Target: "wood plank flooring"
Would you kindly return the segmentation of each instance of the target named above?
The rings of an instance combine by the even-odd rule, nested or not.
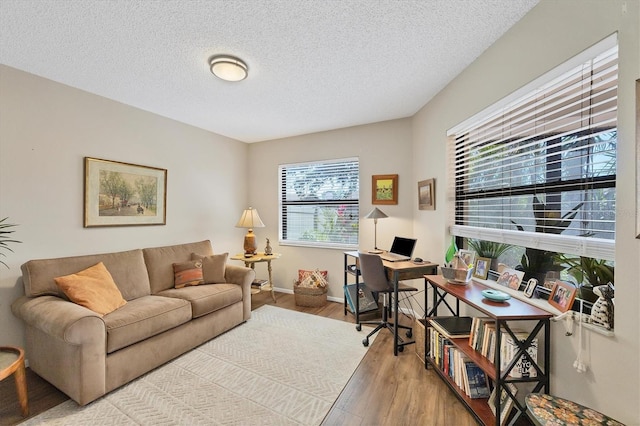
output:
[[[398,357],[393,356],[393,345],[390,333],[383,330],[371,345],[366,355],[322,423],[324,426],[343,425],[353,426],[394,425],[448,425],[463,426],[476,424],[474,419],[433,371],[426,370],[416,355],[414,347],[410,344]],[[266,304],[355,323],[352,314],[343,315],[343,304],[329,302],[325,306],[316,308],[299,307],[295,305],[294,295],[277,293],[277,302],[273,302],[269,293],[263,292],[252,297],[252,310]],[[27,369],[30,416],[34,416],[51,408],[69,398],[31,371]],[[0,425],[16,425],[25,419],[21,417],[13,379],[9,378],[0,382]],[[365,335],[367,328],[363,328],[361,340]],[[335,363],[340,360],[331,360],[328,353],[328,360]],[[406,318],[403,323],[411,323]]]

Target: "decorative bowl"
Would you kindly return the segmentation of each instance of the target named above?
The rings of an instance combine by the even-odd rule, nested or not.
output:
[[[466,284],[471,280],[473,273],[474,268],[464,269],[458,269],[446,267],[441,267],[443,277],[447,279],[450,283],[457,284]]]

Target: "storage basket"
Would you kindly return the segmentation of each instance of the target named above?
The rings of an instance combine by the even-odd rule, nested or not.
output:
[[[464,269],[458,269],[445,267],[441,267],[442,275],[448,280],[453,283],[464,284],[468,283],[471,280],[474,268]]]
[[[297,306],[310,307],[317,307],[324,306],[327,301],[327,288],[315,287],[305,287],[294,285],[294,291],[295,303]]]
[[[414,326],[415,346],[415,350],[416,354],[420,360],[424,364],[425,362],[425,355],[426,341],[425,343],[426,335],[426,319],[416,319]]]

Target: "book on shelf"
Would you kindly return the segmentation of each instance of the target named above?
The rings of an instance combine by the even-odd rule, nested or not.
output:
[[[460,338],[469,337],[471,331],[472,319],[471,317],[465,317],[449,316],[447,317],[434,317],[429,319],[432,326],[447,338]]]
[[[482,398],[488,398],[490,395],[489,385],[486,373],[473,362],[469,361],[464,364],[468,387],[468,396],[473,399]]]
[[[358,295],[356,296],[356,284],[350,284],[344,286],[345,295],[347,300],[349,310],[353,313],[355,313],[355,301],[357,296],[358,300],[358,309],[360,313],[376,310],[378,309],[378,304],[369,288],[363,283],[358,284]]]
[[[514,366],[508,374],[514,378],[524,378],[537,377],[537,370],[523,352]],[[502,336],[501,363],[501,372],[505,370],[518,351],[518,347],[511,336],[504,331]],[[527,348],[527,352],[533,361],[537,363],[538,343],[538,339],[534,338],[531,343]],[[520,343],[525,342],[529,334],[525,332],[514,332]]]
[[[508,395],[506,391],[502,388],[500,398],[500,405],[501,409],[500,416],[500,425],[505,425],[507,422],[510,413],[513,407],[513,401]],[[496,388],[494,388],[491,393],[488,400],[488,404],[493,414],[497,417],[496,412],[496,406],[495,402],[496,396]],[[518,389],[513,383],[507,383],[504,385],[508,387],[510,391],[513,395],[515,397]]]
[[[265,279],[256,279],[252,282],[251,286],[255,288],[261,288],[269,285],[269,281]]]

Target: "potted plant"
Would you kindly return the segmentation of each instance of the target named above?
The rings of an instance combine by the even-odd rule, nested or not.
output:
[[[6,257],[6,253],[3,252],[7,250],[13,252],[13,250],[7,245],[10,243],[19,243],[21,242],[10,238],[8,235],[16,231],[12,230],[6,230],[17,225],[4,222],[9,218],[7,217],[0,220],[0,256]],[[7,264],[4,261],[0,260],[0,264],[4,265],[5,267],[9,268]]]
[[[579,256],[562,255],[557,256],[558,263],[565,267],[567,271],[576,281],[578,289],[578,297],[582,299],[593,303],[598,299],[597,295],[593,293],[593,288],[601,285],[605,285],[609,283],[614,283],[614,267],[610,262],[605,260]]]
[[[490,270],[497,271],[498,259],[501,255],[514,247],[509,244],[476,239],[468,239],[467,242],[469,248],[476,252],[477,256],[491,259]]]

